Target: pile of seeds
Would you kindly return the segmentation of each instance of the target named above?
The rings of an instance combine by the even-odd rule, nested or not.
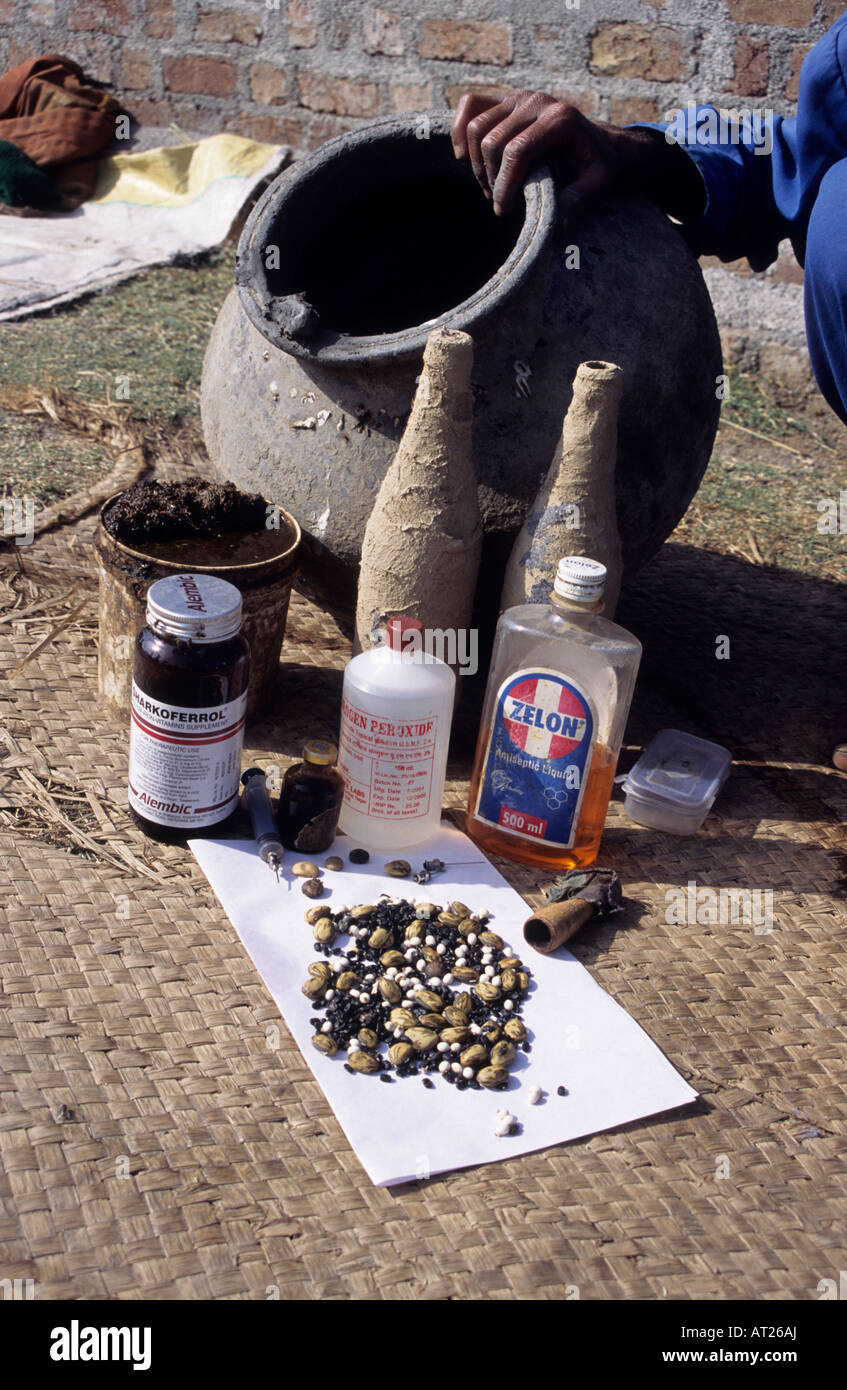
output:
[[[518,1050],[530,1051],[526,1027],[519,1016],[531,976],[498,935],[488,929],[488,914],[473,915],[461,901],[446,907],[386,897],[377,904],[331,910],[317,905],[305,913],[315,938],[315,951],[325,958],[312,964],[303,991],[315,1009],[313,1045],[328,1057],[347,1049],[346,1069],[354,1073],[379,1074],[381,1080],[423,1075],[423,1085],[431,1087],[430,1072],[461,1089],[503,1089]],[[344,952],[335,947],[341,935],[351,938]]]

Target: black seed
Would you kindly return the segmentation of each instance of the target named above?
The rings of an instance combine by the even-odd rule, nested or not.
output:
[[[434,1089],[434,1082],[428,1077],[423,1077],[423,1086],[429,1089]]]
[[[568,1094],[567,1088],[563,1085],[557,1086],[557,1095],[561,1097]]]
[[[394,1078],[386,1072],[382,1072],[379,1077],[380,1081],[384,1082],[393,1083]]]
[[[354,848],[350,852],[349,857],[350,863],[363,864],[369,862],[370,857],[369,852],[363,849]]]

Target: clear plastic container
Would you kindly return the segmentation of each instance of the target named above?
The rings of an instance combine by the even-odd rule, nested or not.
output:
[[[626,797],[625,808],[627,815],[638,824],[658,830],[681,835],[692,834],[699,830],[730,770],[732,754],[722,746],[676,729],[664,729],[654,736],[621,785]]]

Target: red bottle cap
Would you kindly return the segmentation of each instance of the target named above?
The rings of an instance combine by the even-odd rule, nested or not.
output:
[[[408,649],[414,650],[419,644],[407,641],[405,634],[411,632],[423,633],[423,625],[419,620],[409,617],[400,616],[388,619],[386,625],[388,645],[391,650],[400,651]]]

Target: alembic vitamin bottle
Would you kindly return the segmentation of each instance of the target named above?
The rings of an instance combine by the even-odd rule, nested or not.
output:
[[[597,856],[641,654],[641,644],[631,633],[601,616],[605,566],[584,557],[568,557],[559,563],[550,603],[521,605],[505,611],[498,622],[472,778],[466,830],[481,848],[528,865],[555,870],[589,865]]]
[[[129,805],[139,825],[154,838],[166,840],[201,835],[222,824],[237,807],[248,685],[248,646],[241,633],[241,593],[225,580],[205,574],[180,574],[161,579],[150,587],[147,598],[147,622],[136,641],[132,694],[129,769]]]

